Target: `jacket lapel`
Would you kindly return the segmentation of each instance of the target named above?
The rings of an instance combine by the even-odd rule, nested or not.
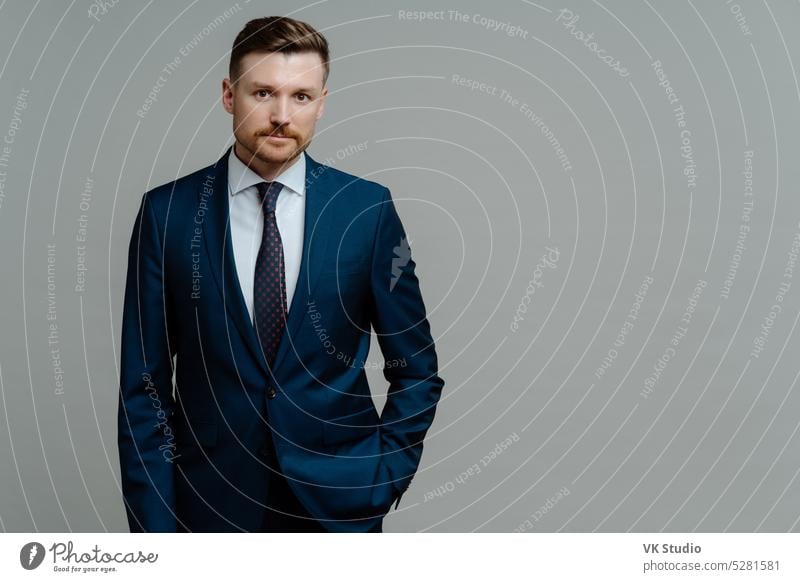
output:
[[[214,179],[203,182],[198,198],[204,193],[208,207],[203,232],[211,272],[218,285],[224,300],[226,321],[233,321],[255,359],[266,374],[270,372],[262,352],[255,329],[249,315],[237,274],[230,230],[228,179],[228,164],[229,148],[207,174]],[[322,253],[326,247],[330,227],[331,211],[325,208],[328,198],[326,167],[316,162],[306,152],[306,179],[304,228],[302,258],[295,292],[291,303],[286,327],[275,357],[273,372],[279,369],[280,363],[288,350],[293,350],[298,328],[322,266]]]
[[[249,315],[240,286],[236,269],[230,230],[228,179],[228,163],[230,147],[211,169],[209,175],[213,176],[213,180],[204,182],[198,196],[211,191],[211,195],[207,197],[208,211],[202,228],[211,271],[222,295],[224,304],[226,326],[230,334],[229,322],[233,322],[240,332],[252,354],[266,372],[266,366]]]
[[[274,360],[274,368],[278,370],[288,351],[297,351],[296,340],[300,323],[304,318],[308,303],[323,265],[325,252],[327,248],[332,216],[332,210],[328,204],[331,190],[328,186],[328,167],[320,164],[306,154],[305,207],[305,217],[301,265],[295,290],[290,306],[287,323]]]

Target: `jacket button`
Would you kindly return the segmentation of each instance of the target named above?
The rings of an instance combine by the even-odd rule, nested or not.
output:
[[[277,394],[276,390],[272,387],[271,386],[267,392],[267,397],[270,399],[274,399],[277,395]]]

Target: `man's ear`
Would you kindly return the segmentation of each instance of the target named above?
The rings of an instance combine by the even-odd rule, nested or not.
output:
[[[229,78],[224,78],[222,82],[222,102],[223,106],[228,113],[233,114],[233,86]]]
[[[317,112],[316,119],[319,120],[322,116],[324,111],[326,100],[328,94],[328,90],[325,86],[319,99],[321,100],[320,106]]]

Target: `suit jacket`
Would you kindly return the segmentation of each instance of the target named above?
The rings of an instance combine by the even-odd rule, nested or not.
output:
[[[388,189],[307,158],[304,245],[299,277],[283,336],[271,368],[265,361],[239,285],[229,229],[226,152],[215,164],[144,193],[129,248],[122,332],[118,441],[123,495],[131,531],[256,531],[261,525],[269,487],[268,438],[271,433],[278,465],[298,500],[330,531],[367,531],[377,524],[403,494],[416,471],[444,382],[438,374],[437,357],[406,236]],[[386,362],[382,372],[389,384],[386,404],[380,417],[373,403],[363,366],[369,351],[372,326]]]

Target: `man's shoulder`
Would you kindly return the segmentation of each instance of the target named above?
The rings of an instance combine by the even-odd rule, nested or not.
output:
[[[216,186],[215,182],[218,178],[216,163],[214,163],[175,179],[156,186],[144,192],[144,197],[156,210],[165,210],[167,206],[178,204],[184,201],[195,200],[201,191],[213,192]],[[222,191],[226,191],[226,185],[222,184]]]
[[[328,181],[327,188],[339,193],[358,196],[384,198],[388,189],[384,184],[347,172],[330,165],[312,160],[307,176],[308,182],[312,182],[323,177]]]

